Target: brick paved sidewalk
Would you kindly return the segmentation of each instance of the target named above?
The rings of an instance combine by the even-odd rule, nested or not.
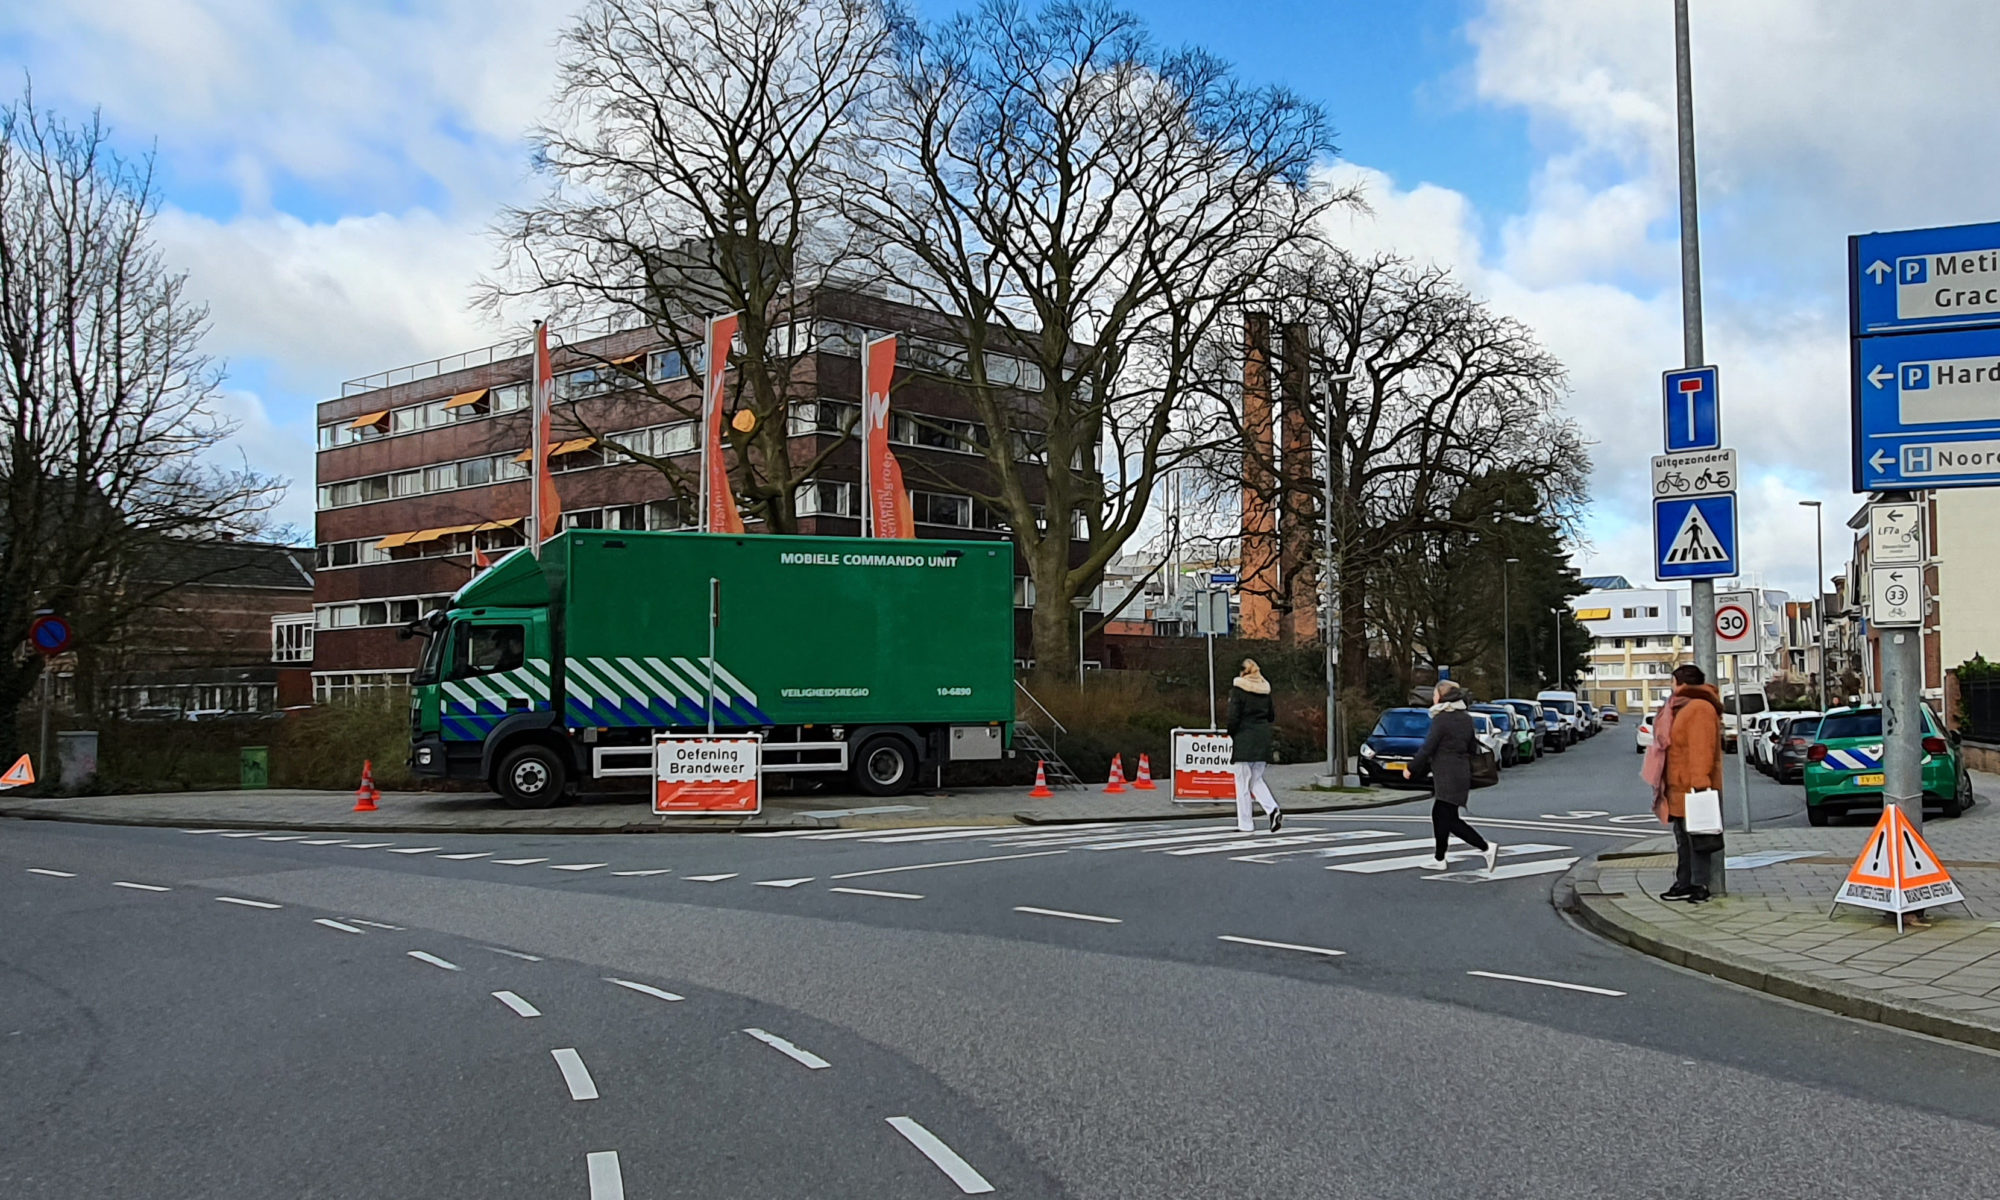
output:
[[[1614,940],[1684,966],[1777,995],[1862,1018],[2000,1050],[2000,813],[1984,803],[1963,819],[1927,821],[1925,837],[1969,902],[1927,910],[1928,923],[1898,934],[1893,918],[1843,904],[1829,917],[1830,900],[1868,840],[1869,825],[1728,834],[1729,895],[1700,905],[1660,901],[1657,895],[1671,884],[1674,861],[1671,838],[1638,843],[1625,852],[1588,861],[1573,872],[1574,912],[1587,927]],[[1977,789],[1984,798],[2000,795],[2000,781],[1988,775]]]
[[[269,789],[48,798],[8,797],[0,801],[0,816],[102,823],[195,827],[309,829],[339,832],[538,832],[555,833],[678,832],[819,827],[895,827],[919,825],[997,825],[1210,818],[1233,814],[1233,805],[1176,805],[1162,780],[1157,790],[1105,795],[1099,785],[1038,800],[1027,797],[1027,788],[970,788],[943,795],[917,793],[889,800],[819,793],[767,795],[763,813],[753,818],[658,818],[649,813],[643,793],[587,794],[560,808],[512,811],[487,792],[385,792],[375,813],[354,813],[352,792]],[[1316,765],[1273,766],[1270,778],[1288,812],[1311,813],[1400,803],[1417,795],[1372,789],[1349,793],[1308,790]]]

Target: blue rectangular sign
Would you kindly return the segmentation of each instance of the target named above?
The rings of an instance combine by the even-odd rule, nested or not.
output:
[[[1980,224],[1858,235],[1849,238],[1852,336],[1981,325],[2000,325],[2000,223]]]
[[[1721,445],[1718,371],[1712,365],[1663,372],[1664,409],[1664,445],[1666,453],[1718,449]]]
[[[1977,328],[1889,337],[1862,337],[1853,341],[1855,484],[1856,491],[2000,485],[2000,328]]]
[[[1654,541],[1656,552],[1656,579],[1663,581],[1729,577],[1739,574],[1737,563],[1737,507],[1734,493],[1697,497],[1658,499],[1654,500]]]

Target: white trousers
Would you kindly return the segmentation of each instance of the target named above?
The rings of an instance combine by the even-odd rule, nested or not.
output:
[[[1279,810],[1279,805],[1264,778],[1265,762],[1245,762],[1234,764],[1238,829],[1242,832],[1250,832],[1254,830],[1251,802],[1253,795],[1266,816]]]

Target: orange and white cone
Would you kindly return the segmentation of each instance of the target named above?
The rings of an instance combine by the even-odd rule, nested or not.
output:
[[[1053,793],[1046,782],[1045,764],[1043,760],[1038,760],[1036,777],[1034,786],[1029,794],[1030,798],[1053,798]]]
[[[1149,755],[1142,753],[1139,757],[1136,779],[1132,782],[1131,787],[1136,790],[1156,790],[1156,785],[1153,781],[1150,766]]]
[[[1103,791],[1107,793],[1122,793],[1127,790],[1125,785],[1122,764],[1122,755],[1114,755],[1110,768],[1107,784]]]
[[[380,793],[372,777],[372,760],[365,760],[360,784],[356,791],[356,804],[352,812],[376,812]]]

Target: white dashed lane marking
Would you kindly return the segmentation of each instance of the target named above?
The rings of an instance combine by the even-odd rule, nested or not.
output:
[[[268,910],[275,910],[283,907],[279,904],[230,896],[217,896],[216,901],[246,907]]]
[[[1245,945],[1294,951],[1331,957],[1344,956],[1345,951],[1272,941],[1232,935],[1220,935],[1218,940]]]
[[[817,1055],[803,1049],[788,1040],[758,1028],[745,1028],[743,1032],[762,1042],[811,1070],[827,1069],[831,1064]]]
[[[526,858],[503,860],[493,860],[495,865],[521,866],[542,863],[550,861],[545,858]]]
[[[551,864],[547,869],[572,872],[580,872],[606,867],[608,863],[598,862],[596,863],[559,864]]]
[[[725,873],[700,876],[685,876],[684,880],[699,882],[716,882],[736,878],[738,873]]]
[[[430,954],[426,952],[413,950],[406,952],[408,956],[431,965],[450,971],[460,971],[460,967],[442,958]]]
[[[540,962],[544,960],[537,956],[499,947],[485,946],[483,948],[495,953],[530,962]]]
[[[784,889],[792,888],[807,882],[811,882],[814,877],[798,877],[800,878],[760,881],[756,882],[753,886]]]
[[[615,1151],[590,1152],[586,1157],[590,1200],[624,1200],[624,1192],[619,1159]]]
[[[522,1018],[534,1018],[542,1015],[539,1009],[510,990],[501,990],[490,994]]]
[[[632,870],[611,872],[613,876],[628,877],[647,877],[671,873],[671,869],[651,869],[647,870]]]
[[[397,848],[389,850],[390,853],[406,855],[412,855],[432,853],[444,848],[430,845],[430,847],[415,847]]]
[[[352,923],[390,931],[401,931],[403,927],[359,918],[348,918]]]
[[[1604,996],[1611,997],[1625,997],[1625,992],[1597,987],[1553,980],[1477,970],[1467,971],[1469,976],[1521,983]]]
[[[1123,919],[1058,910],[1053,910],[1030,906],[1015,906],[1013,911],[1028,914],[1106,924],[1121,924]]]
[[[580,1101],[596,1100],[600,1094],[587,1068],[574,1048],[562,1048],[550,1051],[560,1069],[573,1100]]]
[[[921,894],[846,887],[832,887],[828,890],[833,893],[905,900],[921,900],[926,898]]]
[[[465,861],[488,857],[494,852],[487,852],[464,853],[444,855],[438,855],[439,859],[453,861]]]
[[[612,977],[605,977],[605,981],[630,990],[664,1001],[681,1001],[685,997],[645,984]]]
[[[152,892],[165,892],[172,889],[163,886],[125,881],[114,881],[113,886],[122,888]]]
[[[258,830],[226,832],[219,835],[225,838],[244,838],[257,837],[262,835],[264,831]]]
[[[319,846],[344,845],[347,844],[345,839],[310,839],[299,842],[300,845]]]
[[[313,923],[335,930],[358,935],[364,933],[361,929],[335,920],[324,918],[316,918]]]
[[[43,868],[28,868],[27,872],[48,877],[65,878],[76,878],[75,873]]]
[[[345,848],[360,850],[364,850],[386,848],[394,846],[394,843],[346,843]]]
[[[952,1181],[963,1194],[981,1194],[993,1192],[995,1188],[959,1155],[922,1125],[907,1116],[886,1118],[887,1123],[922,1153]]]
[[[258,840],[269,842],[284,842],[303,841],[307,835],[276,835],[259,838]]]
[[[934,862],[838,874],[830,878],[841,880],[893,873],[1032,858],[1069,853],[1065,850],[1058,849],[1028,853]]]

